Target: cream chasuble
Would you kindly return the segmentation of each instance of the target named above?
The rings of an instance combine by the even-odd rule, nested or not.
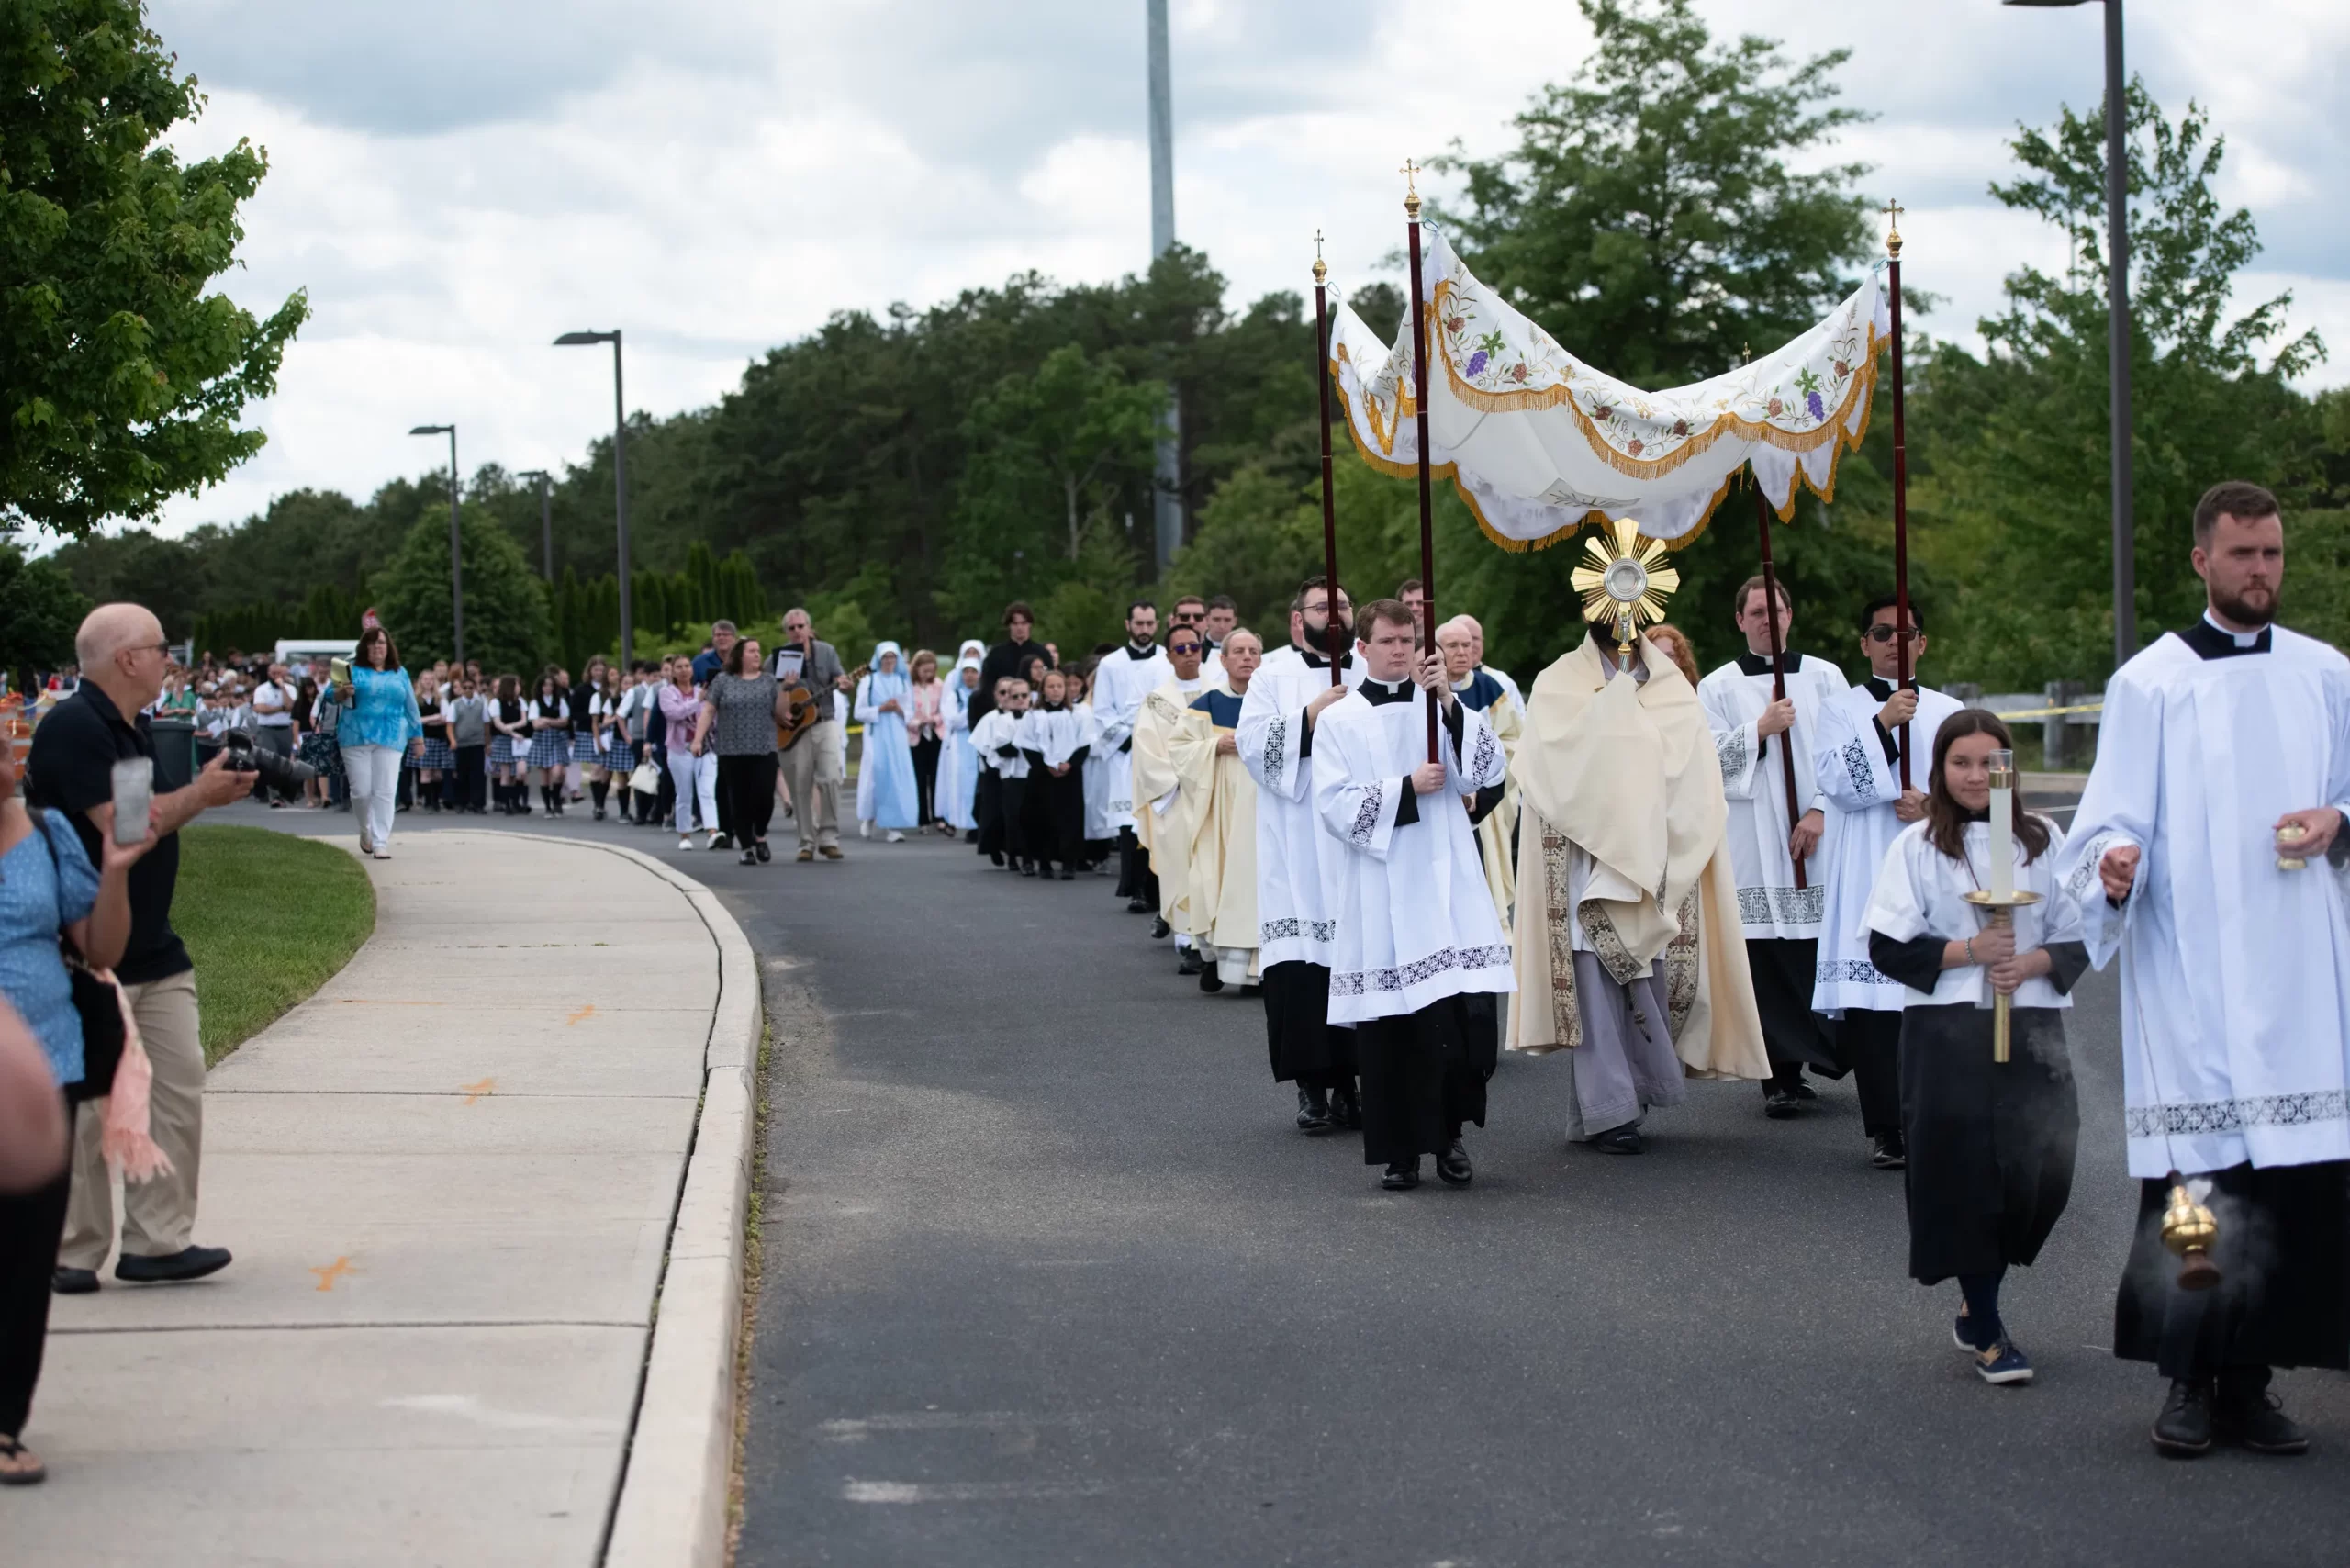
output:
[[[1184,929],[1213,955],[1226,983],[1252,983],[1258,977],[1257,787],[1237,752],[1220,752],[1218,740],[1234,735],[1244,701],[1220,678],[1191,703],[1182,724],[1172,732],[1169,750],[1193,812],[1186,865],[1189,920]]]
[[[1193,810],[1169,750],[1171,736],[1188,722],[1188,705],[1205,682],[1196,676],[1189,681],[1172,678],[1143,699],[1137,709],[1132,729],[1132,818],[1137,840],[1149,854],[1151,870],[1159,881],[1161,917],[1178,931],[1187,930],[1187,867]]]
[[[1692,1076],[1763,1079],[1771,1072],[1751,988],[1727,841],[1729,817],[1713,733],[1698,698],[1671,659],[1643,640],[1639,645],[1647,679],[1608,678],[1601,645],[1590,638],[1536,678],[1512,772],[1522,798],[1514,950],[1521,1003],[1510,1009],[1509,1048],[1538,1054],[1583,1045],[1583,1025],[1572,955],[1590,951],[1618,985],[1663,969],[1669,1032],[1684,1069]]]

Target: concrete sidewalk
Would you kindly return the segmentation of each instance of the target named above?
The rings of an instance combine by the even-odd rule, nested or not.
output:
[[[370,862],[380,909],[375,934],[341,974],[214,1070],[208,1088],[199,1240],[233,1249],[232,1268],[196,1285],[106,1288],[57,1302],[47,1369],[28,1435],[52,1471],[45,1487],[0,1496],[0,1563],[594,1565],[612,1533],[615,1561],[711,1562],[712,1518],[722,1537],[735,1317],[757,1012],[755,974],[740,931],[706,890],[629,850],[486,832],[401,835],[390,862]]]

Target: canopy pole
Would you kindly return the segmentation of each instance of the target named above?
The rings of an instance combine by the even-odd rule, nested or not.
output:
[[[1318,359],[1316,372],[1320,408],[1320,476],[1326,566],[1326,649],[1330,660],[1331,686],[1342,685],[1341,644],[1344,635],[1336,611],[1339,594],[1336,535],[1330,382],[1331,337],[1326,303],[1326,267],[1322,256],[1323,235],[1317,229],[1314,268]]]
[[[1901,209],[1895,200],[1886,208],[1889,220],[1886,246],[1889,258],[1893,442],[1893,509],[1897,618],[1895,627],[1899,686],[1908,687],[1912,679],[1908,558],[1906,432],[1901,280],[1901,253],[1903,242],[1897,227]],[[1912,788],[1910,723],[1903,723],[1899,739],[1899,786],[1905,793]]]
[[[1750,471],[1754,487],[1762,568],[1766,596],[1766,614],[1773,674],[1774,701],[1786,699],[1783,650],[1776,611],[1781,601],[1772,551],[1769,505],[1759,473]],[[1791,833],[1800,816],[1794,756],[1796,733],[1792,726],[1784,733],[1780,754],[1788,822]],[[1791,857],[1796,890],[1807,889],[1807,879],[1803,860]]]
[[[1407,218],[1411,295],[1409,311],[1413,336],[1422,598],[1422,659],[1435,655],[1435,599],[1433,573],[1431,463],[1430,456],[1428,349],[1422,274],[1421,202],[1416,188],[1416,163],[1409,159],[1402,171],[1407,174],[1407,195],[1404,204]],[[1427,743],[1428,762],[1438,763],[1438,702],[1432,700],[1427,707]]]

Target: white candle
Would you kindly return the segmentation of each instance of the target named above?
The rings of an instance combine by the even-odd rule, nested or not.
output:
[[[1995,751],[1990,756],[1988,828],[1989,893],[2003,904],[2013,892],[2014,848],[2012,833],[2014,773],[2011,751]]]

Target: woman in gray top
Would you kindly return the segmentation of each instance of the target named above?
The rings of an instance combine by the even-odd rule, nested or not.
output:
[[[778,763],[776,745],[779,688],[777,678],[763,668],[760,645],[755,639],[744,638],[733,645],[721,671],[708,683],[692,745],[697,756],[714,750],[718,759],[718,789],[725,793],[743,865],[766,864],[770,858],[767,832],[773,810]]]

